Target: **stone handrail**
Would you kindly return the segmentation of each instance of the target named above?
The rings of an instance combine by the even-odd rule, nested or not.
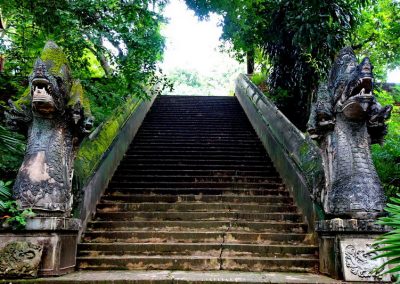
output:
[[[292,193],[298,206],[302,211],[309,225],[310,232],[314,232],[314,222],[325,218],[322,208],[318,205],[319,194],[324,186],[324,173],[321,156],[318,148],[310,138],[298,130],[278,109],[250,80],[246,75],[241,74],[236,80],[235,85],[235,94],[242,106],[254,128],[286,185]]]
[[[115,111],[114,115],[96,129],[93,137],[88,137],[82,144],[78,152],[75,164],[76,173],[74,181],[74,194],[79,196],[75,199],[74,216],[80,219],[82,223],[79,236],[82,234],[104,191],[137,132],[143,120],[154,101],[157,96],[153,96],[147,100],[132,98]]]

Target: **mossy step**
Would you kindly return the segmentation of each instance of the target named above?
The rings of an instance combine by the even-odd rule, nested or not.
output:
[[[171,211],[175,212],[180,211],[203,212],[257,212],[261,213],[292,212],[296,212],[296,207],[291,204],[265,204],[261,205],[257,204],[235,203],[220,202],[216,203],[209,203],[187,202],[174,203],[148,202],[150,203],[141,202],[139,203],[130,203],[108,204],[101,203],[97,205],[97,212],[121,212],[144,211],[156,211],[160,212],[165,211]]]
[[[188,221],[151,221],[148,220],[144,221],[93,221],[88,224],[88,231],[92,230],[95,231],[101,230],[105,231],[122,230],[143,230],[154,231],[159,230],[163,231],[168,230],[168,231],[179,230],[205,230],[209,231],[210,229],[223,230],[229,230],[231,232],[236,231],[259,232],[275,231],[276,232],[291,232],[302,233],[306,232],[307,226],[305,223],[281,222],[276,222],[272,221],[266,222],[242,221],[200,221],[196,222]]]
[[[302,233],[288,233],[286,232],[283,234],[279,232],[227,232],[226,230],[198,231],[152,231],[142,230],[116,231],[108,231],[101,230],[97,231],[86,231],[83,238],[83,242],[95,242],[102,243],[125,242],[130,243],[134,242],[153,243],[178,242],[189,243],[205,243],[220,242],[256,244],[309,244],[310,242],[308,234]]]
[[[193,212],[189,211],[171,212],[158,212],[154,211],[150,212],[137,211],[135,212],[96,212],[96,220],[138,220],[180,220],[184,221],[193,220],[238,220],[261,221],[268,221],[266,220],[301,222],[302,216],[297,213],[285,213],[281,212],[277,213],[257,213],[249,212],[251,213],[235,212]]]
[[[314,272],[319,260],[306,258],[277,258],[273,257],[269,258],[241,257],[232,257],[219,259],[218,257],[202,256],[104,256],[100,257],[77,257],[78,269],[104,270],[105,268],[109,270],[127,270],[150,269],[195,270],[199,271],[214,270],[223,270],[258,271]]]
[[[317,247],[310,245],[290,245],[286,244],[272,245],[244,244],[222,243],[81,243],[79,246],[79,256],[121,255],[132,255],[136,254],[145,255],[199,255],[220,256],[224,257],[241,256],[268,257],[289,257],[298,256],[306,258],[316,258]]]

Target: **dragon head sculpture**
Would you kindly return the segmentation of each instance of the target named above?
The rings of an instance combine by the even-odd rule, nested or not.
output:
[[[371,143],[382,143],[387,130],[385,122],[390,116],[392,106],[382,107],[377,101],[373,93],[373,67],[369,58],[364,58],[359,64],[352,48],[346,47],[340,51],[332,67],[328,82],[321,84],[318,90],[316,100],[312,107],[308,126],[308,130],[312,138],[317,139],[322,150],[326,181],[326,190],[321,195],[322,202],[326,213],[335,216],[344,216],[358,218],[368,218],[382,213],[385,203],[385,198],[377,174],[373,165],[369,147]]]
[[[58,76],[58,80],[51,74],[48,72],[48,68],[44,62],[40,58],[35,62],[34,70],[32,74],[29,79],[32,99],[32,109],[35,114],[45,116],[53,113],[57,111],[59,112],[63,112],[65,108],[66,95],[65,84],[63,78],[59,77]]]
[[[89,104],[83,94],[83,89],[79,81],[72,79],[70,69],[66,57],[61,48],[53,42],[48,42],[41,55],[36,62],[32,73],[29,78],[30,87],[16,103],[10,102],[10,110],[5,114],[9,124],[15,129],[21,129],[28,128],[28,141],[27,150],[13,189],[15,197],[22,209],[31,207],[38,215],[47,216],[66,216],[70,214],[72,202],[71,183],[73,172],[73,163],[77,148],[84,135],[89,132],[93,124],[93,117],[91,116]]]

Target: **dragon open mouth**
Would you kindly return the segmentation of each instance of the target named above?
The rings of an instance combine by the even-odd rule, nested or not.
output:
[[[359,79],[356,84],[351,91],[349,97],[364,96],[372,96],[373,82],[373,78],[370,76],[366,76],[364,77]]]
[[[34,109],[40,113],[46,114],[54,112],[56,108],[55,105],[54,100],[51,94],[52,94],[52,90],[51,83],[45,78],[40,77],[38,78],[34,78],[32,81],[32,102]]]

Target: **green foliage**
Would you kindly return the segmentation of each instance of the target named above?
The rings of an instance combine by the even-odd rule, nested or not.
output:
[[[375,250],[378,252],[382,252],[375,258],[383,258],[385,257],[390,258],[378,269],[384,269],[384,266],[389,265],[393,265],[394,267],[387,270],[382,273],[390,273],[397,277],[397,284],[400,280],[399,274],[400,270],[400,198],[400,194],[396,193],[397,197],[391,197],[389,202],[385,210],[390,214],[386,217],[379,218],[378,224],[384,225],[392,227],[392,231],[380,236],[375,243],[378,248]]]
[[[161,59],[164,47],[164,39],[160,33],[160,26],[164,21],[161,12],[167,1],[163,0],[131,0],[127,1],[107,0],[96,1],[92,0],[73,1],[15,0],[17,1],[0,0],[0,6],[2,10],[2,19],[6,24],[0,39],[0,54],[4,54],[6,61],[4,74],[10,77],[10,81],[18,82],[12,78],[26,78],[31,71],[34,61],[38,56],[47,40],[52,40],[62,47],[74,73],[74,77],[90,83],[93,78],[103,79],[91,86],[85,85],[90,98],[94,98],[94,116],[98,115],[97,124],[105,119],[112,109],[118,106],[129,95],[144,95],[145,86],[157,80],[163,80],[158,73],[156,62]]]
[[[280,107],[292,122],[301,129],[305,128],[312,96],[311,95],[316,88],[320,79],[324,77],[329,69],[337,51],[344,46],[356,26],[359,14],[359,9],[366,4],[366,0],[355,1],[351,0],[327,1],[304,0],[306,1],[275,0],[185,0],[189,7],[194,10],[200,18],[207,18],[211,12],[215,12],[223,16],[223,32],[222,39],[230,44],[231,50],[237,57],[242,58],[249,51],[261,49],[270,66],[268,85],[269,92],[272,97],[285,97]]]
[[[353,47],[360,56],[369,56],[375,67],[374,72],[376,77],[381,80],[385,80],[388,69],[393,69],[400,66],[400,2],[392,0],[377,0],[366,6],[362,10],[361,16],[359,18],[360,22],[355,32],[352,36],[351,43]]]
[[[375,91],[378,101],[383,105],[387,105],[389,104],[394,105],[391,118],[388,122],[388,133],[385,139],[385,143],[382,145],[372,145],[372,157],[379,176],[383,184],[385,191],[388,196],[393,196],[395,193],[400,191],[400,107],[396,100],[400,94],[399,87],[392,92],[388,92],[384,90],[379,90]]]
[[[4,127],[0,125],[0,145],[2,145],[0,148],[0,172],[6,172],[19,170],[18,169],[22,161],[25,149],[25,140],[23,136],[13,132]]]
[[[35,217],[31,209],[24,210],[20,210],[17,205],[16,201],[12,200],[12,196],[10,188],[11,181],[5,182],[0,179],[0,223],[2,223],[3,227],[8,227],[10,226],[17,229],[22,229],[25,227],[27,218]]]
[[[261,72],[260,73],[256,73],[251,76],[251,80],[255,85],[259,86],[266,82],[268,77],[267,76],[267,75]]]
[[[222,72],[215,70],[205,74],[199,72],[195,70],[177,68],[170,71],[168,75],[168,80],[174,87],[164,94],[177,95],[226,95],[228,91],[232,88],[231,83],[240,72],[240,67],[229,66]]]

